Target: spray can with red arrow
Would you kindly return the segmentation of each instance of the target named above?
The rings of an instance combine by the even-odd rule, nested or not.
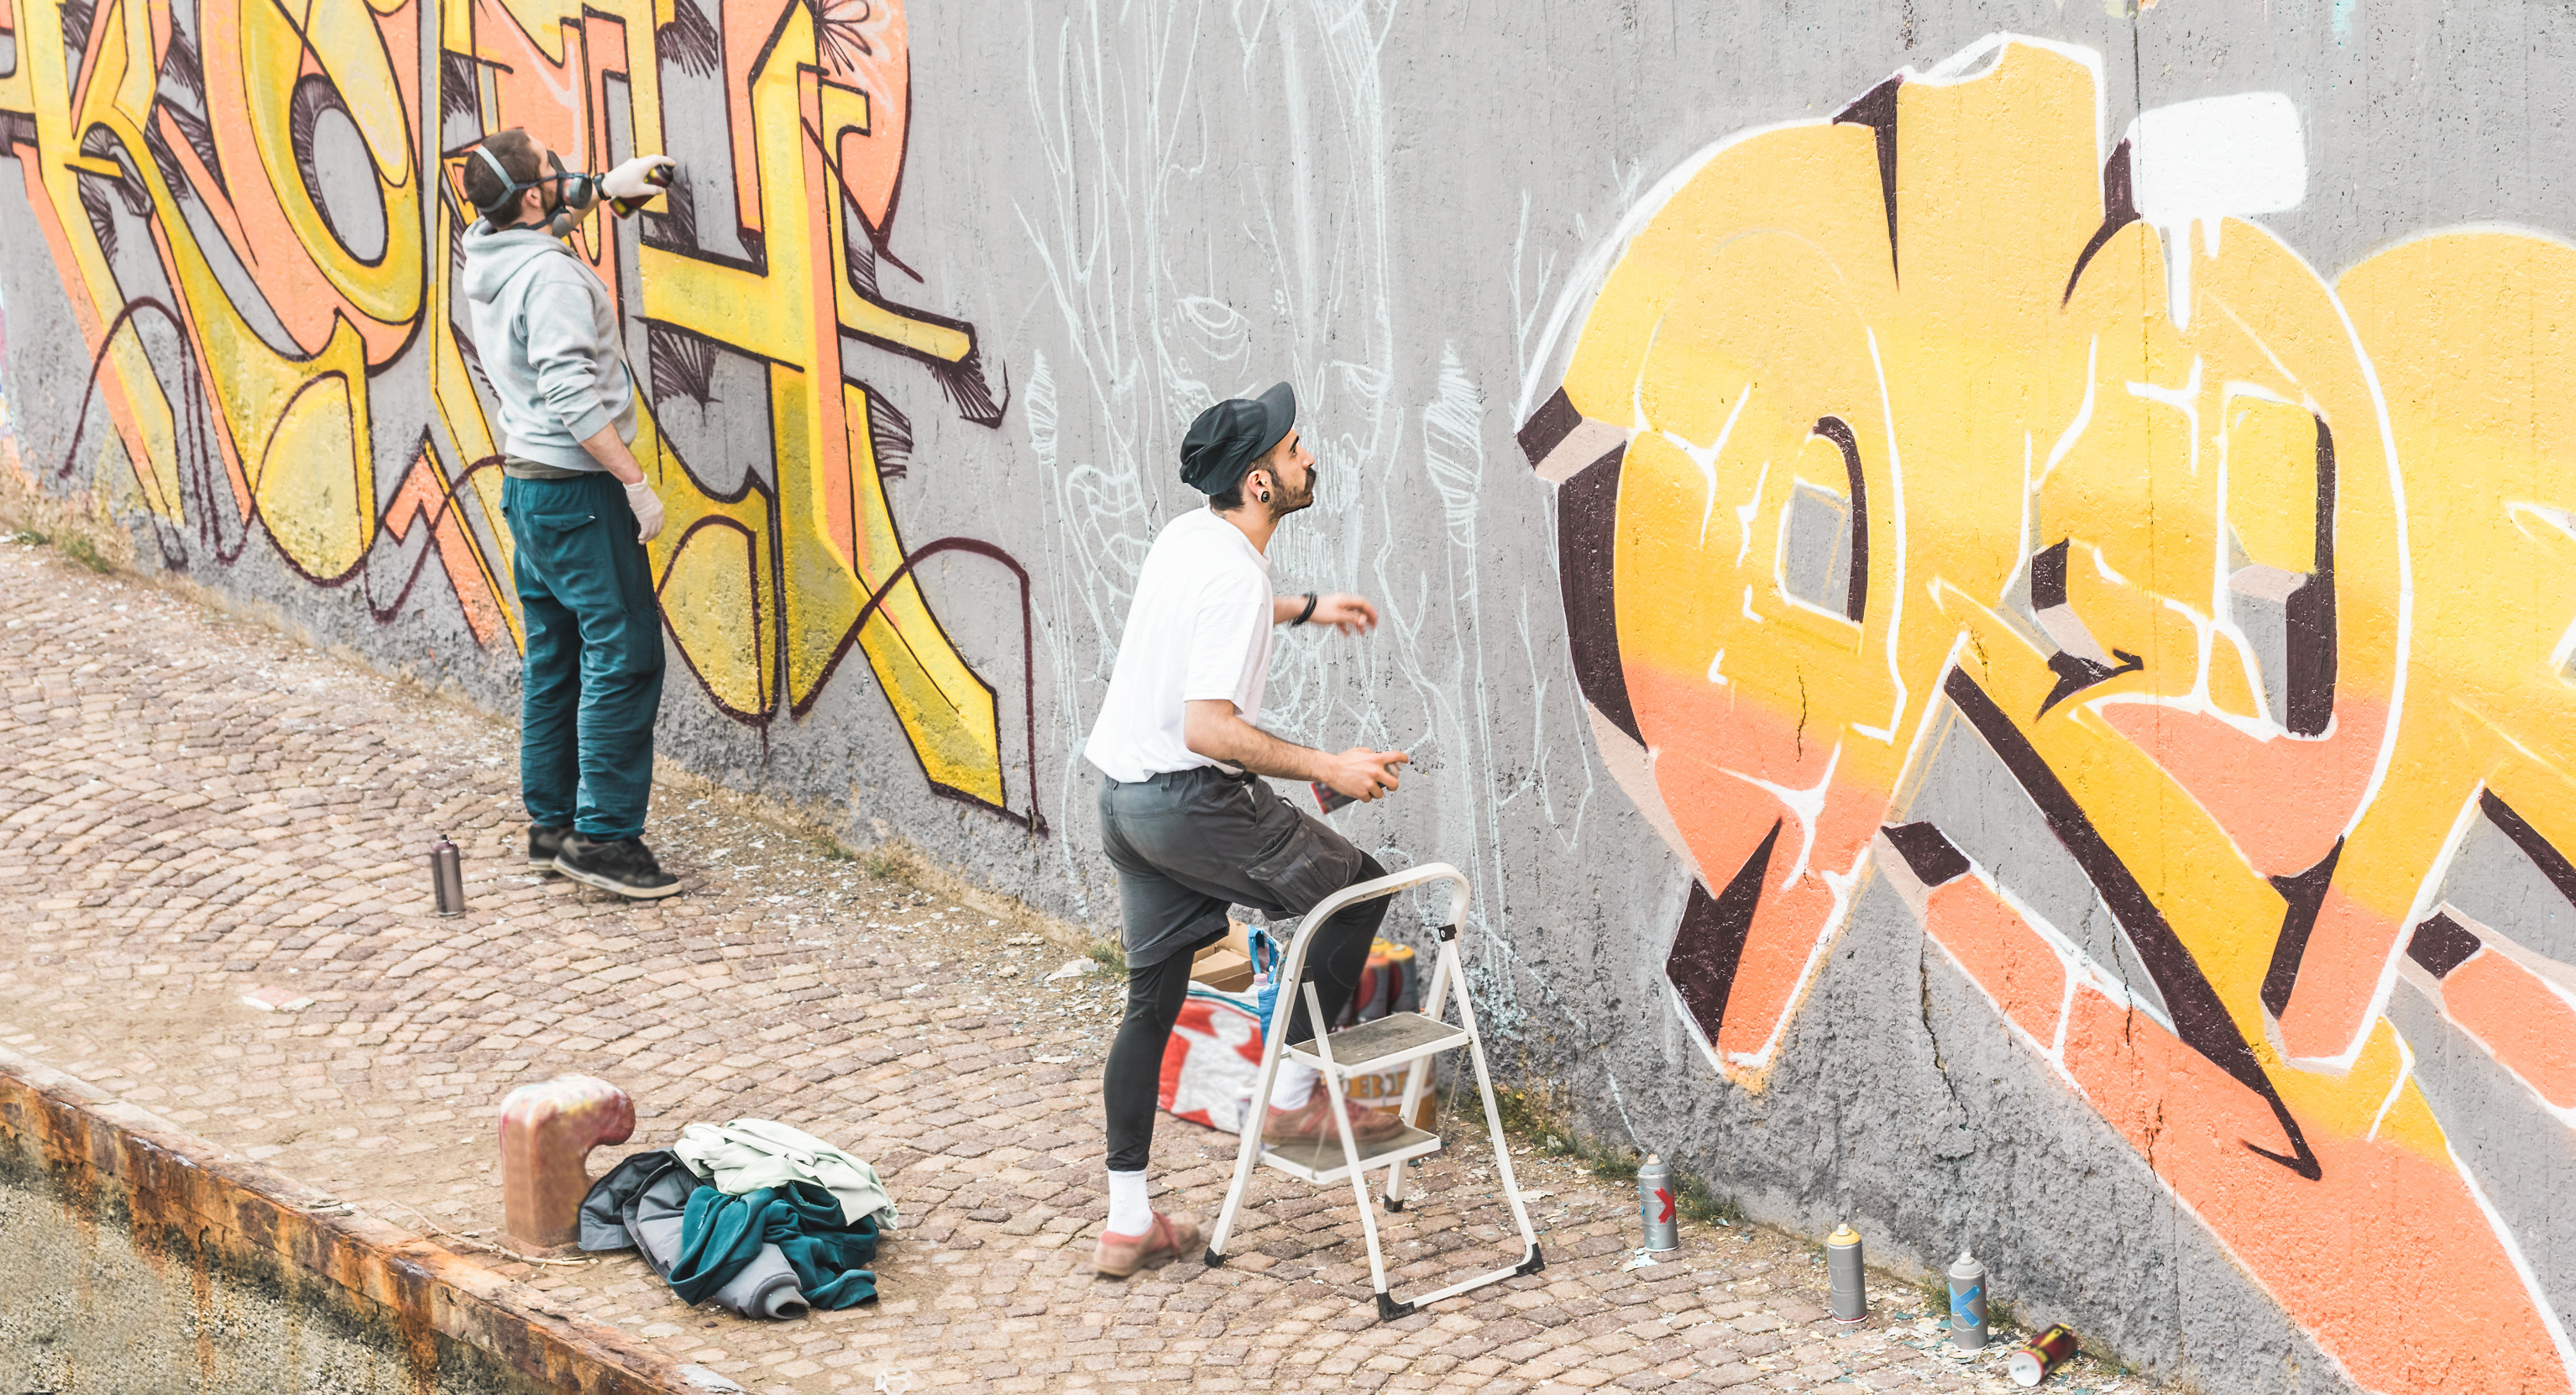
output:
[[[1649,1154],[1637,1175],[1640,1207],[1643,1220],[1644,1249],[1650,1252],[1670,1251],[1678,1248],[1677,1210],[1674,1193],[1672,1169],[1656,1154]]]

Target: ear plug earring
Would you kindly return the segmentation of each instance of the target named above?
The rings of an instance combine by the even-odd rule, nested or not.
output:
[[[1270,501],[1270,494],[1266,490],[1257,495],[1260,502],[1266,503]]]

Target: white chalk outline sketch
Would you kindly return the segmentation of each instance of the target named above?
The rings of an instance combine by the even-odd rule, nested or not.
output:
[[[1536,972],[1510,974],[1507,883],[1536,875],[1505,863],[1505,846],[1574,853],[1593,780],[1579,697],[1565,678],[1551,569],[1507,598],[1512,628],[1485,639],[1476,549],[1492,466],[1511,471],[1510,431],[1449,342],[1399,342],[1394,322],[1396,193],[1390,186],[1389,93],[1378,60],[1400,7],[1394,0],[1245,0],[1226,9],[1185,0],[1026,6],[1027,93],[1049,198],[1015,208],[1056,314],[1024,387],[1030,447],[1048,481],[1043,593],[1057,738],[1077,754],[1112,666],[1135,574],[1159,526],[1199,499],[1177,480],[1177,443],[1191,417],[1210,402],[1288,379],[1322,473],[1315,523],[1284,530],[1271,546],[1272,572],[1281,590],[1356,589],[1379,603],[1384,627],[1365,643],[1300,630],[1281,634],[1261,724],[1307,744],[1408,749],[1417,762],[1392,802],[1336,819],[1391,867],[1442,858],[1471,871],[1478,911],[1470,967],[1490,1031],[1516,1032],[1525,984],[1553,999]],[[1057,850],[1088,916],[1115,904],[1107,871],[1079,838]],[[1096,778],[1077,757],[1062,762],[1057,807],[1076,809]],[[1490,682],[1488,661],[1527,670],[1512,683]],[[1226,138],[1251,122],[1271,133],[1264,143]],[[1516,308],[1525,344],[1538,312]]]

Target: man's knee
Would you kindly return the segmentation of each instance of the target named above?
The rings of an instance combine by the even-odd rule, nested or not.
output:
[[[1392,898],[1381,896],[1351,904],[1333,918],[1336,923],[1354,928],[1365,925],[1372,928],[1382,920]],[[1349,885],[1355,886],[1385,877],[1389,872],[1371,855],[1362,852],[1358,871]]]

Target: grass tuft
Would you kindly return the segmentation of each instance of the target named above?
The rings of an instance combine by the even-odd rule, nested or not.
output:
[[[1087,951],[1090,958],[1102,965],[1110,972],[1123,976],[1128,970],[1122,943],[1115,939],[1105,938],[1093,941]]]
[[[1635,1149],[1576,1129],[1564,1112],[1535,1091],[1506,1087],[1496,1090],[1496,1102],[1507,1132],[1524,1140],[1543,1157],[1571,1159],[1596,1177],[1619,1182],[1634,1181],[1643,1159]],[[1677,1208],[1683,1216],[1704,1223],[1744,1224],[1744,1214],[1734,1198],[1720,1194],[1701,1177],[1667,1157],[1673,1171]]]
[[[1746,1223],[1746,1218],[1736,1199],[1715,1192],[1706,1181],[1695,1174],[1676,1167],[1675,1172],[1678,1209],[1684,1217],[1698,1222],[1740,1226]]]
[[[77,536],[67,536],[59,543],[59,550],[67,557],[94,572],[104,574],[114,571],[114,564],[99,551],[88,539]]]
[[[912,880],[913,872],[911,861],[900,852],[881,847],[858,857],[862,868],[869,876],[882,880],[908,884]]]

